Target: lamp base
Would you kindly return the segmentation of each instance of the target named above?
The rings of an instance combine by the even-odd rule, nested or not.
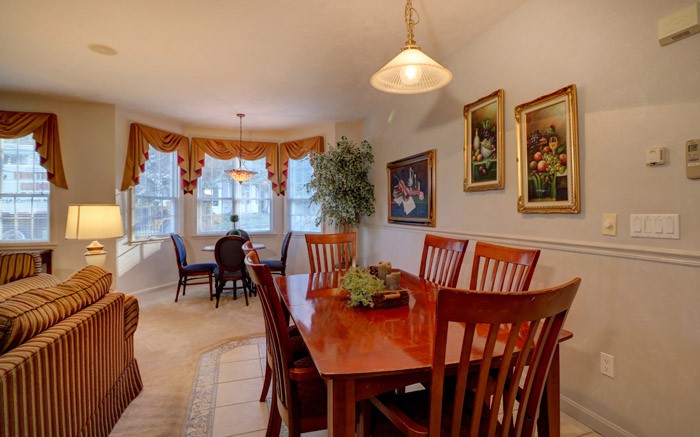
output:
[[[105,267],[106,263],[107,252],[103,250],[104,246],[100,244],[97,239],[86,246],[87,252],[83,255],[85,255],[86,263],[89,265],[94,265],[100,267]]]

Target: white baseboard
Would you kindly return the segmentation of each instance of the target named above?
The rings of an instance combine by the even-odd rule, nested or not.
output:
[[[578,421],[592,429],[603,436],[608,437],[635,437],[635,435],[615,424],[605,418],[562,395],[560,399],[561,406],[561,410]]]

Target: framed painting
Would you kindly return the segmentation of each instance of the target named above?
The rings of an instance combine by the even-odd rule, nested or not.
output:
[[[577,108],[576,88],[573,84],[515,108],[516,130],[518,146],[517,155],[519,184],[518,197],[518,211],[525,213],[580,213]]]
[[[474,102],[464,106],[465,139],[464,146],[464,191],[475,191],[504,189],[504,136],[503,132],[504,120],[503,101],[504,91],[500,89]]]
[[[435,159],[436,151],[433,149],[407,158],[387,163],[388,185],[388,219],[389,223],[395,223],[434,227],[436,223],[435,206]]]

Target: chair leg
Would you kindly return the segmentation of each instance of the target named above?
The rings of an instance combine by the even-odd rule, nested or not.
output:
[[[210,301],[214,300],[213,299],[212,282],[212,277],[213,277],[210,273],[209,278],[209,283]]]
[[[186,293],[186,289],[188,277],[187,276],[183,276],[182,281],[183,279],[183,284],[182,293],[183,297],[184,297]]]
[[[268,426],[266,432],[266,437],[279,437],[281,428],[281,424],[282,420],[277,406],[277,397],[275,384],[273,384],[272,393],[272,398],[271,405],[269,411]]]
[[[263,385],[262,390],[260,397],[260,402],[265,402],[269,389],[272,376],[272,370],[268,361],[266,361],[266,365]],[[269,360],[269,356],[268,359]]]
[[[178,284],[176,294],[175,302],[179,302],[178,301],[180,290],[182,283],[183,278],[181,276],[178,280]],[[184,293],[183,294],[184,296]]]
[[[248,291],[248,281],[246,277],[244,275],[242,279],[243,284],[243,288],[246,305],[247,306],[249,306]]]
[[[216,295],[216,308],[220,307],[219,306],[219,304],[221,292],[225,283],[225,281],[221,280],[217,280]]]

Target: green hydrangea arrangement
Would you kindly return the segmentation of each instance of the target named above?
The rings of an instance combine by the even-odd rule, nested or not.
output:
[[[384,282],[375,276],[370,274],[366,269],[351,268],[341,280],[340,284],[341,288],[349,291],[349,299],[348,306],[352,307],[359,306],[366,306],[373,307],[374,303],[371,297],[375,294],[385,290]]]

